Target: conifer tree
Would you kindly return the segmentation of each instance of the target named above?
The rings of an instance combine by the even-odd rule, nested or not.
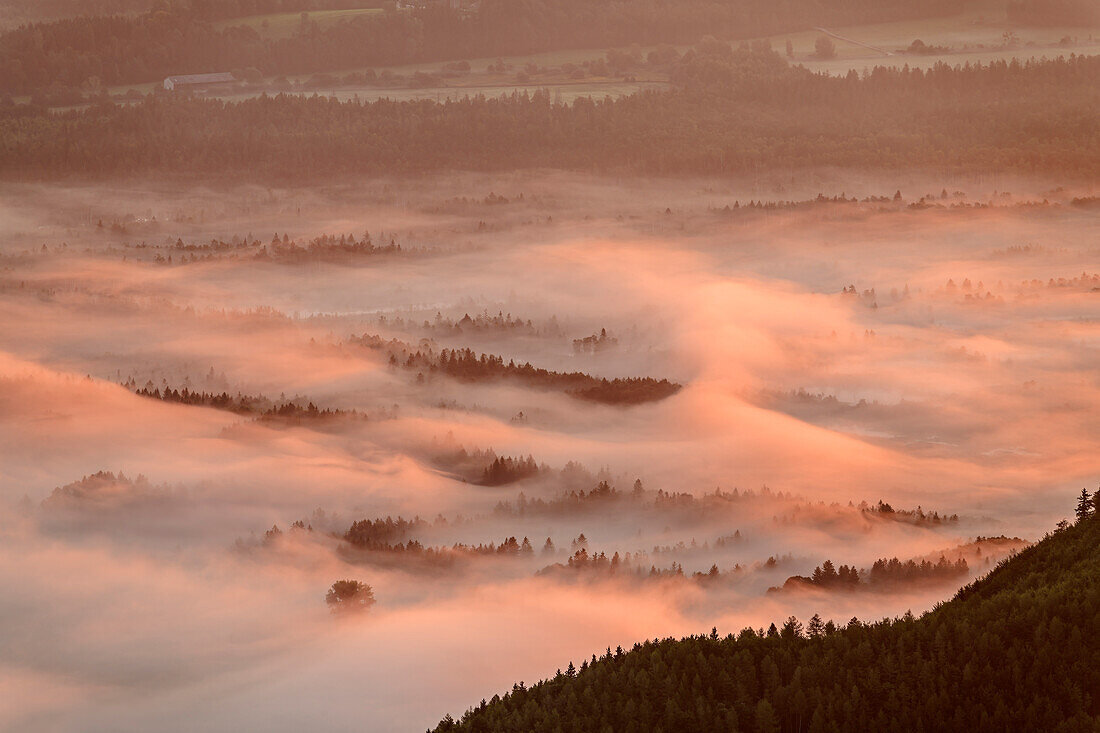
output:
[[[811,638],[819,638],[825,634],[825,625],[819,614],[815,613],[811,618],[807,625],[807,635]]]
[[[1092,513],[1093,509],[1093,500],[1090,496],[1087,490],[1083,488],[1079,497],[1076,510],[1077,522],[1085,521]]]

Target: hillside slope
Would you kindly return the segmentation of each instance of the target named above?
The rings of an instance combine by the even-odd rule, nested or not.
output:
[[[748,629],[735,638],[711,636],[647,642],[626,653],[611,653],[528,689],[519,688],[467,712],[459,722],[446,718],[435,731],[545,731],[549,732],[724,731],[1097,731],[1100,726],[1100,523],[1094,515],[1023,551],[924,616],[864,625],[854,620],[846,627],[806,639],[792,622],[761,637]]]

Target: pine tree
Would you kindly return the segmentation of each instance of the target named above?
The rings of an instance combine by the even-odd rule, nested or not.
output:
[[[781,636],[784,638],[798,638],[802,637],[803,627],[800,621],[792,615],[786,621],[783,625],[781,631]]]
[[[777,733],[781,730],[778,718],[772,705],[766,699],[761,699],[756,708],[756,728],[763,733]]]
[[[1090,496],[1087,490],[1083,488],[1079,497],[1076,510],[1077,522],[1085,521],[1092,513],[1093,509],[1093,500]]]
[[[811,638],[819,638],[823,636],[825,632],[825,625],[818,613],[815,613],[811,618],[807,626],[807,635]]]

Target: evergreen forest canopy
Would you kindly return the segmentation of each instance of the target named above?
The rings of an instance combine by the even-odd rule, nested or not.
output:
[[[509,693],[471,709],[457,722],[448,715],[434,731],[631,732],[778,731],[1009,731],[1096,731],[1100,718],[1100,523],[1095,499],[1084,493],[1076,525],[1061,524],[1056,532],[1004,562],[925,615],[865,624],[853,618],[843,629],[815,615],[805,627],[792,616],[783,626],[720,637],[715,630],[707,636],[649,641],[587,660],[529,688],[518,682]]]
[[[136,105],[98,104],[83,110],[51,112],[28,105],[0,107],[0,175],[50,177],[80,175],[219,173],[239,177],[306,180],[338,174],[385,174],[439,170],[496,170],[541,167],[662,174],[727,174],[765,167],[837,166],[1062,174],[1063,178],[1088,177],[1100,168],[1100,56],[955,67],[940,64],[929,70],[877,68],[864,76],[828,77],[790,66],[762,43],[734,50],[721,43],[706,43],[687,54],[673,68],[674,91],[638,93],[618,99],[579,99],[572,105],[554,103],[547,92],[455,101],[340,101],[323,97],[268,96],[232,103],[214,100],[149,98]]]
[[[231,24],[221,29],[209,21],[242,13],[309,8],[305,3],[195,0],[175,3],[160,2],[147,13],[69,18],[24,26],[0,35],[0,94],[24,94],[53,87],[77,88],[161,81],[165,76],[253,68],[266,75],[297,74],[361,67],[527,54],[562,49],[665,43],[692,43],[707,34],[743,39],[814,28],[939,16],[955,13],[959,6],[947,0],[833,0],[827,4],[809,0],[684,0],[674,3],[651,0],[484,0],[475,14],[436,4],[421,9],[351,17],[325,27],[307,18],[290,37],[265,38],[252,26]],[[347,3],[323,2],[322,7],[340,7]]]

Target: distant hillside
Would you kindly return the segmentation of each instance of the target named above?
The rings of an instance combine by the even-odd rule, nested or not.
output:
[[[322,180],[338,174],[364,175],[447,170],[497,170],[539,168],[635,172],[660,175],[741,173],[779,165],[802,169],[823,166],[1056,174],[1061,177],[1093,177],[1100,166],[1100,143],[1095,122],[1100,103],[1100,56],[951,68],[942,65],[928,71],[879,69],[865,76],[827,77],[792,67],[767,47],[733,49],[716,42],[699,46],[673,66],[674,91],[639,93],[619,99],[578,99],[573,105],[555,104],[546,90],[496,99],[472,98],[459,101],[363,102],[289,96],[255,98],[237,103],[181,98],[151,98],[134,105],[98,104],[88,109],[54,113],[31,106],[0,106],[0,175],[10,177],[102,176],[153,173],[221,174],[261,180]]]
[[[737,0],[680,0],[674,4],[658,0],[479,0],[477,13],[453,8],[439,0],[423,1],[423,8],[349,17],[327,25],[308,17],[292,22],[293,30],[268,36],[255,27],[252,16],[237,23],[224,21],[306,3],[274,0],[192,0],[191,4],[162,5],[144,14],[67,18],[25,26],[0,35],[0,94],[22,95],[45,90],[94,90],[107,86],[161,81],[170,75],[254,69],[269,76],[435,61],[521,55],[551,50],[667,43],[693,43],[709,33],[729,38],[752,38],[816,27],[949,16],[959,6],[949,0],[803,0]],[[313,6],[340,7],[347,4],[339,0],[314,0]]]
[[[853,619],[844,629],[823,628],[816,616],[807,631],[794,619],[761,635],[749,630],[722,638],[716,635],[643,643],[629,652],[610,652],[528,689],[521,686],[470,711],[458,722],[446,718],[435,731],[683,732],[701,731],[1045,731],[1100,731],[1100,519],[1091,517],[1058,532],[997,566],[988,576],[963,588],[953,599],[921,617],[864,624]]]

